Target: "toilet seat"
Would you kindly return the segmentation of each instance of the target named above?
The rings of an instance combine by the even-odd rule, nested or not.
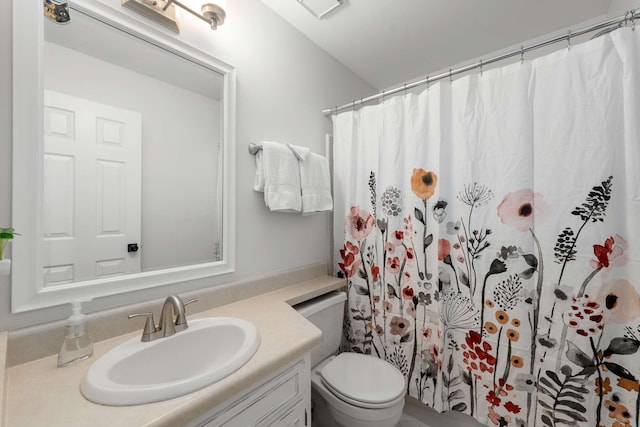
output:
[[[330,361],[319,370],[320,378],[324,386],[338,398],[354,406],[371,409],[385,408],[393,405],[404,398],[405,386],[404,376],[392,365],[387,362],[370,355],[365,355],[354,353],[342,353]]]

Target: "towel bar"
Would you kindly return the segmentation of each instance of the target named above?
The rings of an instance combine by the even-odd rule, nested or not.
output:
[[[254,143],[250,143],[248,147],[248,150],[250,154],[254,155],[258,153],[263,148],[259,145]]]

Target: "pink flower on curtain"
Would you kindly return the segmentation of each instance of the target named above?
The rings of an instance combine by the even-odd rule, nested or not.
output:
[[[377,281],[380,273],[380,267],[376,265],[372,265],[371,270],[373,281]]]
[[[404,237],[404,231],[398,230],[397,230],[390,234],[393,240],[393,241],[396,245],[400,245],[403,243]]]
[[[365,239],[372,231],[375,225],[375,220],[372,215],[356,206],[355,206],[350,208],[350,213],[347,218],[346,223],[346,230],[353,238],[359,242]]]
[[[411,300],[413,298],[414,294],[414,290],[412,287],[408,286],[407,286],[402,289],[402,294],[403,298],[407,300]]]
[[[393,316],[390,322],[390,334],[395,335],[403,336],[405,335],[410,324],[409,320],[399,316]]]
[[[406,311],[406,313],[410,316],[415,319],[416,317],[416,312],[415,305],[412,303],[414,302],[409,301],[408,304]]]
[[[493,407],[489,407],[487,416],[491,422],[495,425],[507,425],[512,422],[510,421],[512,420],[510,416],[509,415],[503,416],[499,414],[495,411]]]
[[[345,274],[347,278],[351,278],[355,274],[362,263],[361,259],[356,257],[359,253],[359,248],[355,245],[350,242],[346,242],[344,248],[340,250],[340,254],[342,258],[343,262],[339,263],[338,264],[340,268]]]
[[[404,226],[404,231],[407,233],[411,233],[415,230],[413,230],[412,216],[410,215],[408,216],[403,218]]]
[[[384,245],[385,252],[392,253],[395,251],[396,247],[394,243],[390,242],[386,242]]]
[[[387,271],[388,271],[393,274],[395,274],[399,272],[400,268],[400,264],[399,257],[392,257],[394,258],[389,257],[388,259],[387,257],[386,267]]]
[[[596,260],[591,260],[590,263],[594,269],[607,268],[610,266],[622,266],[627,262],[624,253],[628,246],[628,243],[620,235],[616,234],[617,235],[607,238],[602,246],[597,244],[593,245],[594,255],[596,256]]]
[[[604,283],[597,293],[595,299],[602,309],[605,322],[619,324],[626,324],[640,317],[640,295],[633,285],[626,280],[622,279],[614,279]]]
[[[406,248],[406,250],[404,252],[404,261],[407,262],[408,265],[413,265],[413,261],[415,260],[415,254],[413,248]]]
[[[446,257],[450,255],[451,247],[451,245],[449,241],[445,239],[438,239],[438,259],[439,261],[443,261]]]
[[[443,369],[442,368],[442,360],[440,357],[440,351],[439,346],[435,344],[431,344],[429,347],[429,353],[433,360],[437,362],[439,370]]]
[[[523,189],[512,193],[507,194],[497,208],[497,213],[503,224],[511,226],[520,231],[527,231],[533,227],[534,216],[537,223],[541,223],[547,218],[550,208],[540,193],[535,193],[530,189]]]

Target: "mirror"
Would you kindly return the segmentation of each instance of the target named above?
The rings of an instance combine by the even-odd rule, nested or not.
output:
[[[233,272],[233,158],[233,115],[235,75],[232,67],[134,20],[125,12],[108,8],[94,0],[73,2],[70,22],[64,26],[45,18],[37,2],[14,1],[14,50],[20,45],[21,55],[14,56],[14,226],[25,237],[14,245],[12,284],[12,312],[17,312],[69,302],[73,299],[92,298]],[[23,48],[35,45],[34,53]]]

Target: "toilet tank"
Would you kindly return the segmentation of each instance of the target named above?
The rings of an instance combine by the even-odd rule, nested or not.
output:
[[[341,343],[342,335],[344,312],[344,305],[347,297],[345,292],[332,292],[294,306],[297,311],[322,331],[323,335],[323,339],[322,343],[315,347],[311,354],[311,367],[315,366],[320,362],[337,351]]]

